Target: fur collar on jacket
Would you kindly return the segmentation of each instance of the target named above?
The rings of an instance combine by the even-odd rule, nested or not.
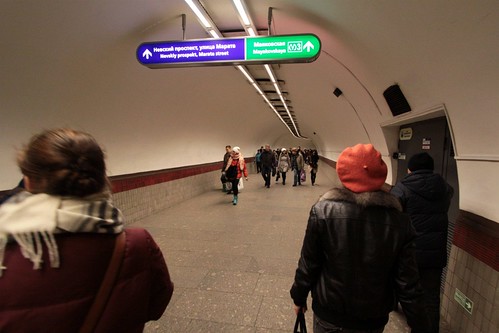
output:
[[[333,188],[320,197],[319,201],[327,200],[338,201],[342,201],[351,202],[363,207],[374,206],[381,206],[389,208],[394,208],[398,210],[398,211],[402,211],[402,207],[400,201],[393,195],[383,191],[368,192],[356,193],[349,190],[345,188]]]

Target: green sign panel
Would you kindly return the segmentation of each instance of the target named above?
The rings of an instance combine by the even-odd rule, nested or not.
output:
[[[321,44],[319,38],[312,34],[306,34],[302,35],[288,35],[246,38],[246,61],[272,61],[279,60],[293,62],[293,61],[310,62],[315,60],[319,55],[321,48]]]
[[[473,302],[458,289],[456,288],[454,296],[454,299],[470,314],[472,314],[473,304]]]

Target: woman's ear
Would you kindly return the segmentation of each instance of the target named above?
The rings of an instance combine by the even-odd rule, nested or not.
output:
[[[24,181],[24,185],[25,189],[29,192],[31,192],[33,188],[32,185],[30,178],[28,176],[24,175],[23,177]]]

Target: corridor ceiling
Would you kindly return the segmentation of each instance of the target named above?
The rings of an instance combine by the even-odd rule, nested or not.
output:
[[[499,156],[498,145],[484,143],[497,141],[498,116],[499,2],[495,0],[329,0],[246,0],[246,4],[260,35],[276,35],[313,33],[321,39],[322,52],[314,63],[272,65],[303,138],[297,138],[275,114],[242,74],[232,66],[150,69],[140,64],[135,57],[136,48],[144,42],[210,38],[184,0],[67,0],[1,0],[0,5],[0,102],[2,142],[1,150],[10,155],[2,159],[1,166],[6,172],[0,182],[6,188],[16,170],[12,162],[11,149],[42,128],[57,126],[70,126],[84,129],[94,134],[107,147],[111,174],[122,174],[219,161],[226,144],[239,145],[249,157],[260,145],[316,147],[321,155],[334,160],[345,147],[360,142],[372,142],[388,160],[398,139],[387,136],[386,128],[398,124],[383,96],[384,90],[395,83],[400,86],[412,109],[411,114],[447,115],[453,131],[456,149],[459,155]],[[203,0],[202,4],[225,37],[240,36],[244,31],[231,0]],[[249,66],[251,73],[265,87],[267,76],[262,66]],[[332,93],[337,87],[344,93],[338,97]],[[182,26],[182,14],[186,17],[185,31]],[[469,131],[470,123],[477,130]]]

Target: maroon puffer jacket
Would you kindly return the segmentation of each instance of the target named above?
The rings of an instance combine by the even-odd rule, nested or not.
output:
[[[13,243],[7,245],[4,264],[7,268],[0,279],[0,332],[5,333],[75,333],[80,329],[101,283],[113,251],[115,235],[87,234],[62,234],[56,236],[61,261],[60,268],[50,268],[46,247],[44,250],[43,269],[33,270],[33,263],[23,257],[17,244]],[[123,262],[110,298],[94,333],[114,332],[127,333],[142,332],[146,321],[159,319],[170,301],[173,291],[173,287],[165,261],[159,248],[147,231],[143,229],[126,229],[126,247]]]

